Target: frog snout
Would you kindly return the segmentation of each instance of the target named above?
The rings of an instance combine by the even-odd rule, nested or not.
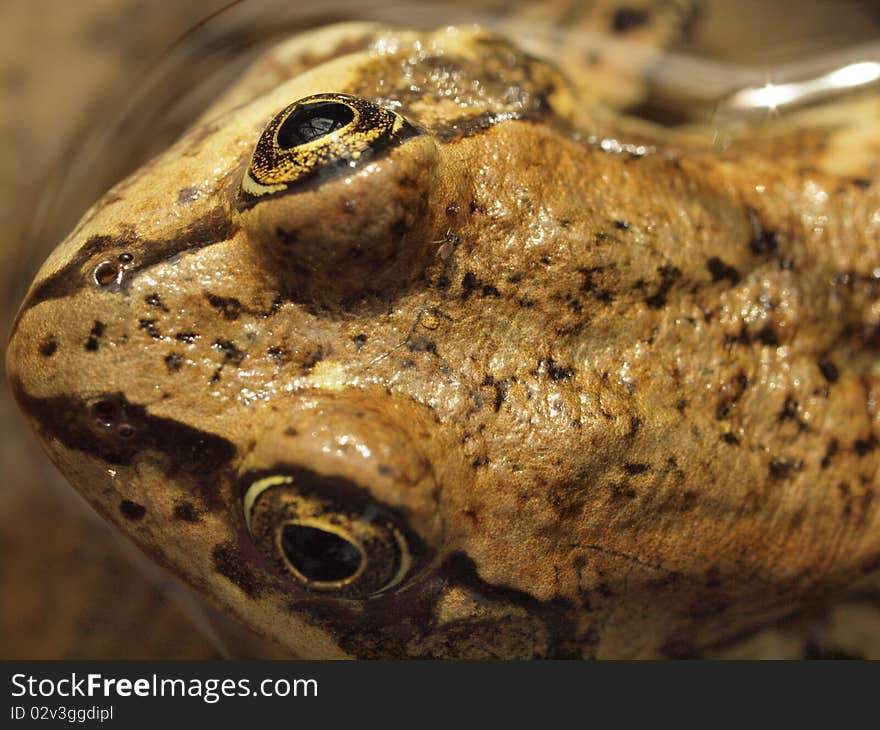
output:
[[[239,470],[242,517],[247,533],[266,561],[270,569],[307,590],[348,598],[365,598],[399,588],[423,573],[443,551],[442,490],[432,469],[429,434],[411,413],[411,403],[387,409],[359,392],[349,397],[327,397],[271,415]]]

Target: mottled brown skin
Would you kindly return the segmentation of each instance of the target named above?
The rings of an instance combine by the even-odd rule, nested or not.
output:
[[[560,73],[499,38],[468,30],[421,34],[348,28],[350,54],[289,64],[297,73],[259,93],[237,88],[172,148],[108,194],[46,262],[25,300],[10,342],[8,364],[13,390],[58,467],[98,510],[156,559],[241,621],[302,657],[622,657],[680,653],[762,623],[879,565],[875,354],[880,313],[880,195],[873,180],[834,174],[834,132],[821,128],[810,160],[784,130],[775,142],[714,152],[611,115],[581,101]],[[247,524],[246,493],[255,480],[281,473],[325,511],[381,513],[405,543],[411,562],[401,582],[372,594],[307,586],[273,550],[271,529]],[[242,208],[240,187],[258,139],[275,114],[297,99],[330,92],[350,94],[388,107],[421,130],[363,165]],[[268,526],[290,495],[275,491],[260,513]],[[350,248],[357,230],[386,252],[380,257]]]

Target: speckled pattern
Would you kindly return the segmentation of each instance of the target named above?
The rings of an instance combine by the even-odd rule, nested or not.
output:
[[[38,426],[52,458],[96,507],[152,556],[227,610],[302,656],[682,656],[734,637],[873,568],[877,560],[871,353],[877,197],[871,156],[855,160],[840,152],[838,126],[812,122],[808,150],[787,127],[720,153],[605,114],[553,69],[494,36],[466,31],[428,36],[351,28],[348,59],[269,57],[282,86],[248,94],[248,79],[164,156],[112,191],[47,263],[27,297],[10,350],[10,375],[20,403]],[[355,171],[242,208],[239,186],[258,135],[285,100],[328,90],[328,86],[390,107],[419,132]],[[311,586],[275,542],[282,521],[357,532],[365,517],[392,538],[359,538],[371,574],[362,597],[355,584]],[[809,655],[849,655],[857,639],[834,629],[834,610],[870,623],[870,580],[829,614],[782,625],[739,651],[769,654],[802,651]],[[275,474],[287,476],[247,504],[249,490]],[[392,585],[374,568],[389,560]],[[462,103],[454,116],[442,105],[451,97]]]

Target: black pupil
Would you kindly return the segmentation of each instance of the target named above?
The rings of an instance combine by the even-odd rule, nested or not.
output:
[[[316,102],[299,106],[282,124],[278,132],[277,138],[279,146],[283,149],[288,149],[320,138],[351,123],[354,118],[354,112],[347,105],[337,102]]]
[[[297,571],[310,581],[321,582],[340,581],[351,577],[359,568],[361,555],[353,544],[333,533],[317,528],[301,525],[285,525],[282,534],[282,547],[287,558]]]

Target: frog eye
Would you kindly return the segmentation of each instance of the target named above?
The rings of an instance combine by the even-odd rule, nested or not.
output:
[[[387,508],[363,497],[356,486],[341,477],[328,477],[301,469],[295,474],[268,474],[252,481],[245,493],[243,507],[248,530],[255,544],[279,571],[292,576],[307,589],[353,598],[376,595],[397,586],[412,571],[415,556],[412,549],[419,541],[402,526],[400,517]]]
[[[303,145],[346,127],[354,121],[356,113],[352,107],[340,101],[317,101],[310,103],[296,104],[277,130],[276,141],[279,149],[286,150]]]
[[[415,134],[416,130],[404,118],[390,110],[361,98],[340,94],[323,94],[304,98],[286,107],[271,120],[258,141],[242,183],[239,204],[240,209],[247,209],[266,197],[283,193],[293,186],[309,181],[316,182],[335,172],[354,169],[371,157]]]

